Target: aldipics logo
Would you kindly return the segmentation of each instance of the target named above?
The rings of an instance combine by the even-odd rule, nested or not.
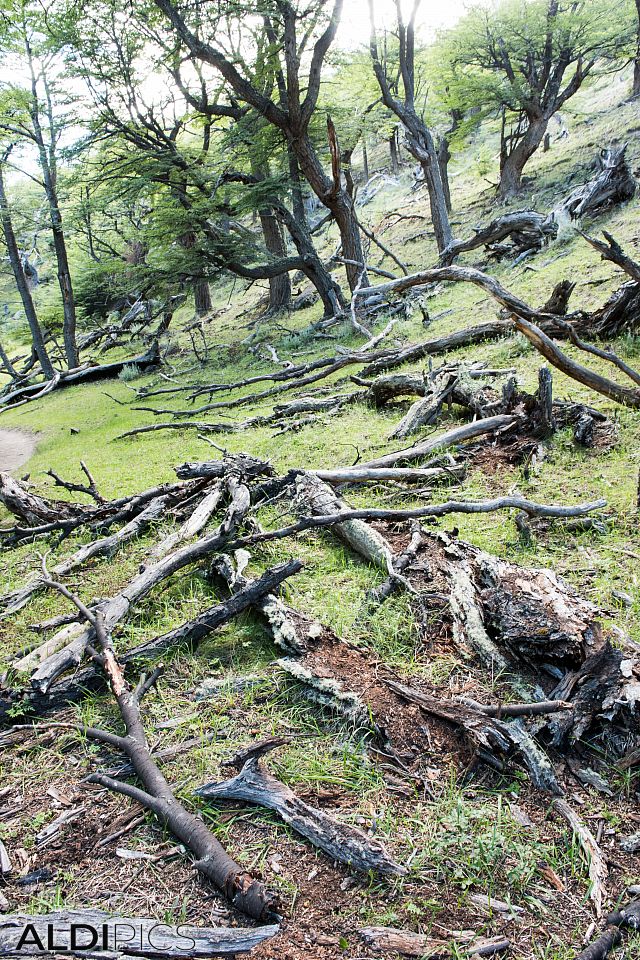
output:
[[[96,950],[117,953],[161,954],[165,952],[179,952],[187,955],[196,945],[196,941],[187,931],[192,928],[181,926],[175,927],[151,920],[138,920],[126,918],[114,918],[99,922],[73,920],[71,914],[68,919],[41,917],[25,917],[3,918],[0,922],[2,953],[9,947],[10,953],[30,955],[57,953],[82,953]]]

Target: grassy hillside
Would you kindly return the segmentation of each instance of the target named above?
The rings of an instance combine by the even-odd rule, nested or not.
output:
[[[247,807],[202,808],[207,819],[243,863],[266,877],[289,907],[282,940],[256,957],[369,957],[354,929],[376,923],[411,928],[448,942],[461,930],[511,937],[513,957],[571,960],[590,924],[587,868],[574,841],[521,773],[465,780],[454,740],[427,760],[424,785],[395,787],[365,753],[363,733],[310,704],[273,664],[278,653],[255,616],[246,614],[203,644],[195,657],[177,656],[146,709],[149,729],[163,744],[202,736],[202,745],[166,767],[188,804],[193,786],[225,775],[220,763],[240,744],[279,732],[296,737],[270,760],[271,769],[308,799],[328,805],[338,816],[373,830],[412,873],[390,884],[337,869],[267,812]],[[169,480],[177,463],[220,456],[195,430],[172,430],[119,440],[120,433],[155,420],[143,407],[185,408],[184,393],[140,401],[134,391],[144,386],[235,381],[274,368],[259,345],[273,345],[282,359],[305,361],[362,342],[347,329],[331,330],[336,339],[315,339],[304,331],[319,316],[321,307],[260,321],[257,291],[227,284],[214,289],[215,313],[206,328],[210,360],[196,366],[181,328],[192,316],[188,305],[174,318],[168,382],[154,375],[66,389],[1,416],[0,425],[36,433],[39,448],[20,473],[53,494],[46,468],[77,479],[81,458],[91,469],[103,494],[110,497]],[[637,517],[640,423],[637,412],[619,408],[554,370],[554,395],[591,404],[615,420],[616,436],[612,450],[578,448],[567,430],[555,435],[536,469],[479,462],[454,490],[457,500],[517,492],[541,502],[577,503],[606,497],[610,515],[605,532],[568,533],[557,526],[523,544],[509,514],[456,518],[440,525],[488,550],[526,565],[551,566],[605,611],[606,621],[640,641],[639,536]],[[46,795],[51,786],[72,794],[96,748],[60,732],[55,740],[0,759],[0,785],[12,784],[24,797],[21,815],[0,826],[0,837],[23,849],[33,867],[51,867],[54,879],[37,890],[11,893],[19,907],[88,903],[115,909],[222,922],[228,909],[195,879],[184,856],[157,863],[118,859],[111,848],[92,848],[92,824],[83,820],[60,853],[34,848],[34,833],[57,815]],[[504,694],[506,686],[452,649],[433,657],[420,648],[408,601],[402,594],[369,615],[363,602],[365,591],[383,577],[323,533],[263,547],[252,556],[253,572],[294,554],[306,567],[287,587],[287,600],[408,675],[418,674],[449,690],[488,689]],[[628,76],[576,96],[565,118],[571,135],[535,157],[527,170],[531,182],[517,204],[546,212],[575,185],[587,180],[600,147],[627,141],[632,170],[640,166],[639,106],[625,102]],[[277,470],[352,464],[395,448],[387,439],[406,405],[376,411],[359,404],[302,430],[279,435],[265,427],[213,437],[221,446],[272,460]],[[568,226],[554,243],[517,266],[469,256],[465,262],[487,267],[510,291],[539,307],[557,282],[565,278],[577,281],[571,307],[591,309],[602,303],[623,279]],[[426,191],[413,191],[408,167],[397,185],[380,192],[359,214],[413,271],[437,261],[429,230]],[[486,131],[453,160],[454,233],[462,238],[497,214],[489,180],[494,175],[497,141]],[[420,310],[396,325],[388,343],[414,342],[494,318],[497,305],[472,286],[450,284],[424,294],[431,321],[426,330]],[[179,575],[143,603],[116,637],[122,648],[163,631],[212,602],[213,587],[197,573]],[[611,783],[622,790],[617,799],[580,787],[581,815],[604,836],[632,822],[638,777],[611,769]],[[491,367],[514,367],[522,387],[534,390],[541,359],[524,340],[516,336],[451,354],[446,359],[486,360]],[[84,598],[109,596],[133,575],[155,533],[144,537],[112,561],[96,562],[75,584]],[[27,625],[60,611],[58,597],[39,597],[10,622],[0,622],[0,665],[6,666],[28,636]],[[633,257],[637,250],[640,191],[632,202],[580,226],[592,234],[608,229]],[[39,565],[36,544],[5,554],[0,575],[1,592],[24,582]],[[254,676],[247,690],[196,701],[192,693],[205,678],[235,678]],[[150,822],[121,841],[126,848],[154,852],[173,844]],[[273,399],[201,414],[194,419],[238,421],[273,409]],[[638,862],[616,853],[610,884],[614,896],[639,879]],[[364,488],[348,494],[351,505],[422,503],[395,496],[393,490]],[[516,921],[497,912],[483,913],[469,897],[479,893],[514,903],[525,911]],[[84,722],[114,719],[108,698],[91,697],[76,709]],[[127,806],[107,794],[99,799],[97,818],[113,824]],[[640,338],[628,336],[613,345],[621,357],[639,366]],[[320,384],[318,393],[348,389],[353,367]],[[337,234],[332,228],[322,235],[323,254],[335,251]],[[371,262],[393,271],[394,263],[371,248]],[[82,539],[71,538],[53,552],[62,558]],[[561,879],[562,892],[550,885],[544,864]],[[446,414],[437,431],[457,421],[455,410]],[[277,522],[275,507],[259,517],[265,524]],[[446,500],[453,490],[442,486],[433,498]],[[253,388],[236,391],[238,401]]]

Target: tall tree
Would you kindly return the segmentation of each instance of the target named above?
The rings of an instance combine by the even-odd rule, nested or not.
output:
[[[44,374],[47,378],[51,379],[55,372],[45,344],[45,338],[39,322],[24,269],[22,259],[16,238],[11,213],[6,194],[4,176],[4,165],[7,155],[6,151],[0,161],[0,218],[9,261],[30,330],[33,348],[37,356]]]
[[[439,160],[433,136],[423,117],[419,114],[416,103],[415,38],[415,20],[421,0],[415,0],[409,19],[405,25],[401,7],[401,0],[395,0],[397,23],[399,70],[402,93],[398,92],[396,82],[390,78],[387,66],[380,58],[374,14],[374,0],[369,0],[370,20],[370,52],[374,70],[385,105],[401,120],[406,132],[407,147],[421,166],[428,190],[433,225],[439,252],[444,250],[453,240],[449,219],[446,194],[443,185]]]
[[[616,65],[629,49],[629,22],[625,0],[504,0],[496,9],[474,8],[449,34],[450,56],[456,68],[456,86],[469,104],[491,105],[502,118],[499,196],[505,199],[521,189],[523,170],[544,139],[550,119],[575,95],[589,77]]]
[[[11,19],[6,19],[0,40],[5,57],[17,54],[28,68],[29,79],[26,86],[10,82],[5,85],[4,111],[0,119],[0,127],[16,140],[31,143],[35,149],[41,174],[41,183],[47,202],[63,311],[63,340],[68,367],[76,367],[79,362],[76,340],[76,313],[74,296],[58,188],[58,161],[61,137],[65,124],[60,107],[56,102],[57,80],[60,64],[47,34],[47,9],[23,0],[11,0]]]
[[[634,63],[634,68],[632,94],[633,98],[640,97],[640,0],[635,0],[636,12],[637,12],[636,35],[636,45]]]
[[[298,167],[319,199],[331,212],[339,228],[350,288],[354,290],[359,283],[367,282],[366,271],[363,278],[364,254],[352,197],[341,183],[339,165],[332,163],[331,177],[326,173],[310,132],[310,125],[318,104],[323,66],[338,29],[344,0],[335,0],[330,13],[326,16],[327,0],[314,0],[302,10],[291,0],[250,0],[239,6],[233,5],[222,12],[235,18],[236,28],[246,39],[248,48],[252,47],[254,39],[242,25],[254,16],[264,23],[268,44],[268,68],[274,71],[278,90],[277,99],[264,92],[264,77],[260,66],[249,67],[244,49],[232,56],[201,38],[203,8],[186,8],[173,0],[154,0],[196,60],[209,64],[223,76],[238,99],[251,106],[279,131],[297,162]],[[316,38],[311,54],[306,78],[300,73],[303,60],[314,34]],[[212,24],[205,33],[222,37],[224,32]],[[187,20],[190,12],[194,14],[194,25],[190,26]]]

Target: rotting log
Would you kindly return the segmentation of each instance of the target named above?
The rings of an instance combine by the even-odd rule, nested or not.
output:
[[[275,811],[286,823],[333,859],[364,872],[374,871],[382,875],[403,876],[407,870],[391,857],[380,842],[369,837],[359,828],[341,823],[324,811],[313,807],[303,801],[288,787],[270,773],[260,759],[266,752],[282,745],[283,739],[271,738],[242,751],[241,755],[227,763],[239,770],[238,774],[228,781],[206,784],[195,791],[196,795],[208,800],[235,800],[246,801]]]
[[[444,265],[451,265],[461,254],[483,246],[488,248],[508,238],[511,242],[510,246],[503,244],[494,251],[497,256],[520,254],[530,251],[535,253],[557,236],[558,226],[553,215],[544,215],[531,210],[520,210],[501,215],[482,228],[477,228],[474,235],[466,240],[455,240],[440,253],[440,262]]]
[[[232,957],[249,952],[279,932],[279,926],[275,924],[253,927],[197,927],[190,924],[170,925],[154,919],[113,915],[101,911],[85,909],[81,910],[62,910],[40,915],[12,914],[0,916],[0,956],[72,956],[110,959],[115,956],[132,957],[147,957],[153,960],[169,957],[186,958]],[[48,942],[55,945],[53,949],[47,949]]]
[[[598,743],[604,755],[621,750],[623,753],[640,746],[640,733],[637,727],[637,712],[640,705],[640,652],[637,647],[615,647],[608,641],[590,645],[589,653],[566,672],[550,695],[572,701],[573,713],[571,718],[559,716],[551,718],[548,723],[548,731],[554,746],[567,749],[577,742],[587,738]],[[612,736],[611,723],[624,733],[620,742]]]
[[[591,216],[611,206],[626,202],[632,199],[636,191],[637,185],[625,155],[627,144],[620,147],[602,149],[597,159],[597,175],[589,181],[573,190],[559,205],[559,210],[574,220],[586,216]]]
[[[391,546],[381,533],[362,520],[352,520],[334,525],[333,531],[335,535],[361,556],[375,566],[389,573],[393,572],[394,555]],[[306,472],[296,475],[296,492],[295,507],[299,514],[325,517],[346,510],[345,503],[337,497],[332,489],[317,476]]]
[[[498,753],[508,755],[515,752],[520,754],[529,772],[532,782],[537,789],[556,796],[564,794],[552,765],[545,753],[535,742],[523,724],[516,720],[509,723],[461,701],[440,699],[423,690],[388,679],[386,683],[401,697],[414,702],[427,712],[460,727],[485,759]]]
[[[61,501],[51,501],[31,492],[25,483],[15,479],[8,473],[0,472],[0,500],[7,510],[24,522],[30,525],[37,525],[53,523],[66,518],[71,518],[77,508],[72,504]]]

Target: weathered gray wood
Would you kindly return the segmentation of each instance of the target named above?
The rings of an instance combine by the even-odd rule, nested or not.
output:
[[[606,886],[608,878],[608,869],[606,860],[594,836],[581,818],[564,799],[557,798],[554,802],[554,807],[569,824],[578,840],[588,866],[590,884],[589,897],[592,902],[597,918],[602,915],[603,901],[606,895]]]
[[[0,472],[0,502],[13,514],[28,524],[37,525],[58,521],[62,518],[71,516],[74,512],[73,505],[59,501],[50,501],[32,493],[24,483],[15,479],[8,473]]]
[[[142,661],[160,658],[182,643],[191,643],[194,647],[204,636],[258,602],[261,596],[272,593],[284,579],[300,569],[300,562],[295,560],[269,569],[260,577],[240,587],[236,593],[225,601],[210,608],[198,616],[175,629],[134,647],[122,655],[122,662],[128,665]],[[67,677],[63,677],[49,686],[44,694],[36,688],[29,689],[1,690],[0,695],[0,724],[12,723],[21,714],[45,713],[63,708],[82,699],[86,692],[104,689],[104,681],[101,674],[92,664]],[[76,625],[80,631],[84,629],[81,625]]]
[[[364,872],[373,870],[383,875],[400,876],[406,874],[406,869],[390,857],[381,843],[370,838],[359,828],[341,823],[322,810],[312,807],[297,797],[291,789],[269,773],[261,762],[258,754],[249,756],[237,776],[228,781],[207,784],[195,791],[197,795],[209,800],[244,800],[276,811],[287,824],[332,858]]]
[[[150,502],[146,508],[119,530],[108,536],[91,542],[81,547],[70,557],[54,566],[51,572],[59,578],[84,565],[89,560],[98,556],[111,556],[124,545],[139,535],[152,523],[162,517],[169,501],[169,497],[159,497]],[[17,612],[25,606],[35,594],[43,589],[42,579],[38,576],[24,587],[0,598],[0,607],[5,606],[0,615],[1,620]],[[25,670],[31,668],[31,663],[19,665],[18,669]]]
[[[172,957],[199,958],[230,956],[250,951],[279,932],[279,925],[273,924],[253,928],[197,927],[185,923],[175,927],[153,919],[115,916],[96,910],[63,910],[43,915],[12,914],[0,917],[0,956],[5,957],[66,955],[84,957],[114,958],[118,956],[160,958]],[[18,945],[26,930],[26,938],[18,951]]]
[[[586,215],[591,215],[610,206],[625,202],[633,198],[637,185],[625,156],[626,144],[618,148],[611,148],[602,150],[598,159],[598,174],[585,184],[578,187],[562,200],[559,208],[573,219],[578,219]]]
[[[188,544],[151,564],[137,575],[117,594],[99,606],[107,631],[111,632],[116,624],[126,618],[132,606],[148,595],[154,587],[179,570],[199,560],[220,548],[236,529],[250,507],[250,495],[247,487],[232,476],[226,481],[232,497],[224,519],[216,530],[192,544]],[[80,663],[94,632],[89,624],[82,628],[67,645],[53,653],[38,666],[31,678],[32,685],[42,693],[46,693],[54,681],[64,672]],[[51,642],[55,644],[58,637],[54,637]]]
[[[531,210],[523,210],[510,212],[497,217],[485,226],[477,229],[473,237],[463,240],[454,240],[440,255],[441,264],[450,264],[463,253],[480,247],[498,243],[509,238],[512,242],[508,251],[501,248],[500,253],[520,254],[526,251],[535,251],[540,249],[557,235],[558,227],[553,215],[544,215]]]
[[[465,469],[464,465],[453,464],[445,467],[405,468],[399,467],[377,468],[368,468],[359,466],[330,469],[311,470],[307,472],[330,484],[353,483],[374,483],[388,481],[416,483],[429,483],[436,480],[457,479],[464,475]]]
[[[520,418],[514,415],[499,415],[454,428],[444,433],[408,448],[404,448],[357,465],[361,469],[376,467],[393,467],[400,463],[413,461],[422,459],[435,452],[443,450],[472,439],[505,430],[515,426]]]
[[[392,548],[384,536],[363,520],[349,520],[335,525],[334,532],[339,538],[368,561],[386,572],[392,572],[394,556]],[[327,516],[338,513],[346,508],[344,502],[339,499],[331,488],[316,475],[305,472],[296,476],[296,508],[300,513],[318,516]]]
[[[8,852],[4,843],[0,839],[0,876],[8,875],[12,872],[13,868]]]

